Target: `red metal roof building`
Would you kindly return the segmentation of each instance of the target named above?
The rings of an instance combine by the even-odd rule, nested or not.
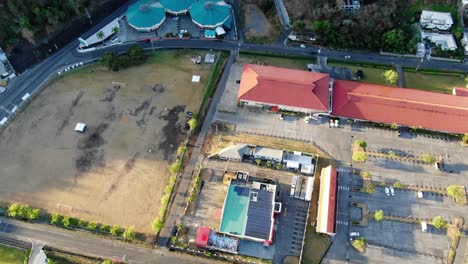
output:
[[[322,169],[320,177],[320,188],[318,206],[317,221],[316,230],[318,233],[322,233],[330,235],[335,235],[335,226],[337,194],[337,173],[335,168],[330,165],[327,167]]]
[[[238,99],[243,103],[248,105],[263,106],[267,106],[284,110],[300,112],[328,112],[329,106],[329,83],[330,79],[328,74],[316,73],[305,71],[268,66],[264,66],[248,64],[244,66],[238,95]]]
[[[437,93],[427,92],[418,90],[403,88],[398,88],[380,85],[359,82],[339,80],[335,80],[333,86],[332,115],[336,116],[382,123],[394,123],[401,125],[454,133],[464,133],[468,132],[468,97]]]

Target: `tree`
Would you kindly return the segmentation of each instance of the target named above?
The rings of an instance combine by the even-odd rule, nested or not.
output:
[[[96,35],[97,38],[101,40],[103,40],[105,37],[105,33],[103,31],[99,31]]]
[[[383,34],[383,41],[386,49],[391,52],[401,53],[405,53],[407,50],[407,39],[406,35],[404,31],[400,29],[393,29]]]
[[[397,72],[394,70],[388,70],[383,73],[383,78],[384,76],[385,82],[386,82],[390,84],[396,84],[398,80],[399,76]]]
[[[46,263],[49,264],[56,264],[56,262],[51,259],[48,258]]]
[[[78,221],[78,219],[71,217],[67,216],[63,216],[62,223],[63,226],[68,227],[72,227],[77,225]]]
[[[144,51],[140,46],[133,46],[128,49],[128,56],[132,65],[138,65],[142,64],[146,61],[147,57],[147,56]]]
[[[370,183],[366,185],[364,189],[364,192],[370,194],[376,193],[375,192],[376,190],[374,185],[371,183]]]
[[[126,230],[122,233],[122,237],[126,240],[134,240],[136,238],[136,234],[134,228],[134,226],[132,226],[125,229]]]
[[[272,164],[272,162],[268,160],[266,163],[266,167],[269,168],[271,168]]]
[[[378,222],[383,220],[384,218],[384,211],[382,210],[379,210],[375,211],[373,216],[375,221],[377,221]]]
[[[112,52],[107,52],[102,55],[104,56],[101,56],[100,61],[101,63],[110,69],[112,69],[112,65],[113,65],[116,59],[117,56],[118,55]]]
[[[363,172],[362,174],[362,178],[366,180],[371,180],[371,174],[370,173],[366,171],[367,172]]]
[[[177,149],[177,155],[180,156],[185,152],[186,152],[188,148],[187,147],[185,144],[181,146]]]
[[[279,170],[282,169],[282,164],[279,162],[275,164],[275,169]]]
[[[193,117],[189,119],[187,123],[188,123],[189,126],[191,131],[194,131],[196,128],[198,124],[198,120],[194,117]]]
[[[118,33],[119,35],[120,30],[121,29],[117,26],[116,26],[112,28],[112,33],[117,35]]]
[[[170,173],[175,174],[179,173],[182,167],[182,163],[178,158],[174,163],[170,165],[168,169]]]
[[[50,223],[55,225],[59,225],[60,224],[62,220],[62,216],[58,214],[53,214],[51,215],[51,219]]]
[[[19,217],[21,205],[16,203],[12,204],[8,207],[7,212],[8,212],[8,216],[13,217]]]
[[[95,222],[89,222],[87,226],[87,229],[92,230],[96,230],[98,226],[99,225]]]
[[[158,218],[153,219],[152,224],[152,230],[156,233],[160,231],[164,226],[164,220],[158,217]]]
[[[465,195],[466,195],[464,190],[463,186],[459,185],[451,185],[447,187],[447,194],[453,198],[455,199],[459,199]]]
[[[102,264],[113,264],[113,261],[108,259],[107,259],[103,261]]]
[[[432,164],[436,162],[436,157],[432,154],[428,153],[424,153],[421,157],[422,161],[428,164]]]
[[[29,210],[29,211],[27,216],[28,220],[34,220],[38,218],[40,214],[40,209],[33,209]]]
[[[355,146],[363,149],[366,149],[367,145],[366,141],[362,140],[356,140],[354,143]]]
[[[390,124],[390,128],[395,130],[398,129],[398,125],[394,122],[395,123]]]
[[[122,228],[121,227],[117,225],[113,225],[110,230],[110,232],[113,236],[117,236],[121,234],[122,230]]]
[[[431,223],[435,228],[440,229],[445,229],[447,226],[447,222],[440,216],[436,216],[432,219]]]
[[[108,225],[103,224],[102,226],[101,224],[100,230],[104,232],[109,232],[111,227]]]

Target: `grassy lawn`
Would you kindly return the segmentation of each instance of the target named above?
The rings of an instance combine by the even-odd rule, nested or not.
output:
[[[382,78],[383,73],[388,69],[381,68],[369,67],[353,65],[349,64],[339,63],[329,63],[330,66],[344,67],[349,68],[354,72],[358,70],[362,70],[364,73],[364,78],[360,81],[364,82],[376,84],[388,85],[384,80],[383,76]]]
[[[99,264],[103,262],[101,260],[71,254],[53,251],[47,251],[46,253],[48,258],[52,260],[54,263],[63,264]]]
[[[451,93],[454,86],[466,87],[465,84],[463,75],[451,74],[437,74],[409,72],[407,70],[405,73],[406,87],[423,90],[434,92]]]
[[[18,249],[11,247],[0,245],[0,264],[22,264],[24,261],[25,257],[25,253],[26,251]]]
[[[288,58],[274,57],[258,55],[240,54],[238,57],[238,61],[242,63],[248,63],[255,64],[259,62],[264,63],[264,65],[281,67],[285,68],[289,68],[303,70],[307,70],[307,64],[315,63],[315,58],[309,58],[311,59],[303,58]]]
[[[306,236],[303,253],[302,264],[319,264],[331,243],[331,240],[326,235],[322,235],[315,233],[314,227],[308,227],[306,234]]]

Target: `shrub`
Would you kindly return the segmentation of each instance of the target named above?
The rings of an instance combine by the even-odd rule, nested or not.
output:
[[[452,248],[450,248],[450,249],[447,256],[447,262],[445,263],[450,264],[454,262],[455,254],[455,250]]]
[[[446,221],[440,216],[436,216],[432,219],[431,223],[435,228],[440,229],[445,229],[447,226],[447,221]]]
[[[383,73],[383,78],[384,76],[385,82],[386,82],[390,84],[396,84],[398,80],[399,76],[397,72],[394,70],[388,70]]]
[[[462,138],[462,143],[466,145],[468,145],[468,133],[465,133]]]
[[[10,205],[7,209],[8,216],[16,218],[18,218],[26,220],[33,220],[38,218],[40,213],[40,210],[31,208],[29,205],[25,205],[16,203]]]
[[[364,189],[365,192],[369,194],[371,194],[375,193],[376,189],[375,191],[375,186],[372,184],[367,184],[365,188]]]
[[[399,156],[393,151],[388,151],[388,153],[387,153],[390,158],[396,158]]]
[[[40,213],[40,209],[31,209],[28,213],[27,218],[30,220],[34,220],[38,218]]]
[[[398,127],[399,126],[395,123],[391,123],[393,124],[390,124],[390,128],[396,130]]]
[[[352,157],[353,161],[360,162],[366,162],[367,160],[367,154],[365,152],[361,151],[354,151],[352,155]]]
[[[56,225],[60,225],[62,223],[62,219],[63,217],[61,215],[57,214],[53,214],[51,215],[51,219],[50,223]]]
[[[447,187],[447,194],[453,198],[455,199],[459,199],[466,195],[464,190],[463,186],[459,185],[451,185]]]
[[[78,226],[79,221],[78,220],[78,219],[71,217],[67,216],[63,216],[62,223],[63,226],[68,227],[73,227]]]
[[[182,165],[182,161],[178,159],[174,162],[174,163],[169,166],[169,168],[168,168],[170,173],[175,174],[179,173],[181,171]]]
[[[379,221],[378,222],[383,220],[384,218],[384,214],[383,210],[379,210],[375,211],[373,216],[375,221]]]
[[[436,158],[435,155],[427,153],[424,153],[421,157],[422,161],[428,164],[432,164],[436,162]]]
[[[260,159],[256,159],[255,161],[258,166],[262,165],[261,164],[261,160]]]
[[[181,146],[177,149],[177,155],[180,156],[185,152],[186,152],[188,148],[187,147],[185,144]]]
[[[370,173],[366,171],[367,172],[363,172],[362,174],[362,178],[368,180],[372,179],[371,178],[371,174]]]
[[[193,131],[197,128],[198,122],[198,120],[194,117],[193,117],[189,119],[187,123],[189,126],[191,131]]]
[[[394,188],[402,189],[407,187],[406,185],[400,182],[395,182],[393,185]]]
[[[354,240],[353,239],[352,245],[360,252],[364,252],[366,248],[367,244],[367,242],[365,238],[361,237]]]
[[[271,161],[267,161],[266,163],[266,167],[269,168],[271,168],[272,164],[272,162]]]
[[[136,238],[136,234],[134,228],[134,226],[132,226],[125,229],[126,230],[122,233],[122,237],[126,240],[134,240]]]
[[[113,261],[108,259],[107,259],[103,261],[102,264],[113,264]]]
[[[122,229],[121,227],[117,225],[113,225],[110,229],[110,233],[114,236],[118,236],[122,233]]]
[[[275,169],[279,170],[282,169],[282,164],[278,162],[278,163],[275,164]]]

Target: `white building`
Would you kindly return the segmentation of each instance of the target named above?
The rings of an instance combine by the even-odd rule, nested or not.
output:
[[[438,46],[440,46],[442,50],[446,51],[447,50],[456,50],[458,47],[456,42],[455,39],[452,34],[444,34],[428,32],[421,31],[421,38],[422,40],[427,39],[434,43]]]
[[[277,162],[281,162],[283,157],[283,151],[281,150],[264,147],[256,147],[255,151],[254,152],[254,158],[256,159],[267,160]]]
[[[452,17],[450,13],[443,12],[439,12],[423,10],[421,14],[420,23],[421,27],[429,29],[450,30],[451,26],[453,25],[453,21]]]

